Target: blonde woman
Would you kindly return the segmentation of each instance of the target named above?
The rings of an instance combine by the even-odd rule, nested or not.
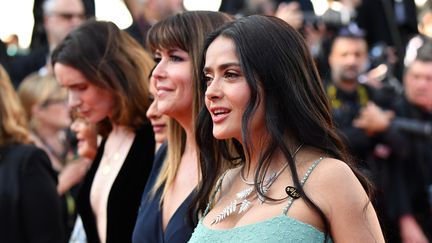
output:
[[[50,75],[41,76],[39,73],[33,73],[23,80],[18,89],[18,94],[22,103],[31,128],[31,133],[36,145],[44,150],[49,155],[53,168],[59,173],[65,165],[69,148],[69,143],[66,132],[71,123],[71,117],[66,101],[67,95],[66,90],[59,86],[54,76]],[[71,152],[69,157],[71,159]]]
[[[51,167],[49,159],[45,152],[31,144],[30,134],[24,112],[18,97],[5,70],[0,65],[0,242],[50,242],[55,243],[64,242],[64,230],[61,221],[61,212],[60,201],[56,189],[56,176]]]

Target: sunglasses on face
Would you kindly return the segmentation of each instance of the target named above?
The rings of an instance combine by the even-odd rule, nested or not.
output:
[[[69,21],[73,19],[73,18],[77,18],[81,20],[83,20],[85,19],[85,15],[80,13],[75,13],[59,12],[53,12],[49,15],[53,16],[57,16],[65,20]]]
[[[44,101],[41,105],[42,108],[46,108],[51,105],[60,104],[64,104],[66,105],[67,103],[66,99],[56,98],[57,99],[52,98],[54,99],[48,99]]]

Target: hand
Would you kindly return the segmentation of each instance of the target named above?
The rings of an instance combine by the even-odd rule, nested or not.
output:
[[[403,243],[427,243],[429,242],[425,235],[413,216],[411,215],[405,215],[401,217],[399,221],[401,238]]]
[[[80,158],[78,159],[70,162],[64,167],[59,175],[58,180],[57,190],[60,196],[61,195],[63,194],[67,191],[82,180],[87,172],[88,169],[91,162],[89,159],[84,158]]]
[[[359,128],[364,129],[369,135],[373,135],[377,133],[386,131],[389,127],[390,123],[394,116],[394,112],[390,111],[385,111],[383,110],[372,102],[369,102],[366,107],[361,110],[357,119],[353,120],[353,126]]]
[[[326,33],[326,29],[325,24],[321,23],[318,23],[316,27],[312,26],[313,25],[309,23],[305,23],[303,30],[303,34],[306,42],[313,56],[315,56],[318,54],[321,47],[321,43]]]
[[[366,78],[366,82],[370,85],[377,89],[383,88],[382,87],[382,81],[387,76],[389,69],[388,71],[388,66],[385,64],[381,64],[367,72],[365,76]]]
[[[295,2],[286,3],[282,2],[284,3],[280,3],[275,13],[275,16],[283,20],[289,24],[297,30],[301,28],[303,24],[303,12],[301,11],[299,3]]]

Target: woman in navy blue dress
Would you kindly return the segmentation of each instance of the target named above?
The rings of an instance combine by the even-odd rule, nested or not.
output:
[[[190,238],[195,224],[188,220],[188,211],[197,185],[200,178],[197,159],[197,153],[193,129],[196,102],[194,102],[195,90],[193,84],[198,72],[197,68],[199,53],[204,42],[206,35],[224,23],[232,20],[231,16],[220,12],[192,11],[175,15],[157,23],[150,30],[148,36],[148,44],[152,51],[157,64],[153,72],[157,94],[157,105],[158,111],[170,117],[168,124],[168,146],[163,145],[156,155],[152,171],[144,192],[133,236],[133,242],[185,242]]]

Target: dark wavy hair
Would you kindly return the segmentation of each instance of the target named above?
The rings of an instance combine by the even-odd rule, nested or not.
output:
[[[212,33],[206,41],[200,64],[201,76],[201,81],[197,84],[200,95],[201,104],[196,124],[196,139],[200,152],[199,156],[202,178],[195,200],[198,204],[195,213],[202,213],[206,207],[219,175],[219,170],[227,160],[234,164],[238,163],[227,147],[228,141],[219,141],[213,138],[212,131],[213,125],[211,117],[204,104],[206,87],[203,71],[205,60],[205,54],[209,46],[217,37],[222,36],[228,38],[234,42],[241,67],[251,91],[251,97],[242,118],[242,142],[246,151],[241,150],[236,141],[238,152],[243,160],[251,151],[251,139],[248,127],[259,103],[263,102],[265,109],[265,125],[269,135],[269,140],[261,154],[257,171],[254,178],[256,190],[262,195],[258,182],[263,180],[274,153],[279,149],[284,154],[291,172],[295,187],[299,189],[300,194],[307,204],[319,214],[325,225],[326,238],[330,231],[330,224],[323,212],[306,194],[302,189],[291,148],[298,144],[302,144],[319,149],[328,156],[345,161],[352,169],[368,193],[370,192],[371,184],[354,166],[345,146],[337,134],[332,119],[329,103],[313,60],[302,36],[287,23],[275,17],[261,16],[256,15],[242,18],[232,23],[227,24]],[[219,158],[221,153],[225,159]]]
[[[56,47],[51,56],[51,64],[60,63],[70,66],[78,70],[91,82],[97,86],[108,91],[114,95],[116,105],[114,109],[112,118],[115,123],[137,129],[148,121],[145,114],[150,104],[148,97],[148,78],[150,71],[155,64],[150,54],[142,48],[140,44],[124,31],[119,29],[114,23],[103,21],[89,20],[73,31]]]

